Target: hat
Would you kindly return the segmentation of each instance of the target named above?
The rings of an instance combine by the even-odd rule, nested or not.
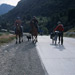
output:
[[[60,22],[59,20],[57,24],[61,24],[61,20]]]

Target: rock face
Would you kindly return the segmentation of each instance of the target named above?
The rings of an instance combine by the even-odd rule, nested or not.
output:
[[[8,12],[9,11],[15,7],[10,5],[5,4],[1,4],[3,5],[0,5],[0,15],[2,15]]]

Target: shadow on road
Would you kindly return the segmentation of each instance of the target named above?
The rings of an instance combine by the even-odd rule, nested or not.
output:
[[[26,51],[34,49],[36,45],[34,45],[31,41],[27,42],[29,41],[25,41],[22,46],[24,46],[22,50],[22,51]]]
[[[58,45],[54,47],[58,49],[61,51],[65,50],[65,46],[63,45]]]
[[[65,50],[65,46],[64,45],[56,44],[58,45],[52,44],[49,45],[54,46],[55,49],[59,49],[61,51]]]

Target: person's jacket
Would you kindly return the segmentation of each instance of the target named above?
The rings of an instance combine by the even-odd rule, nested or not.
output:
[[[53,30],[56,31],[64,31],[64,28],[62,24],[60,24]]]
[[[15,22],[15,26],[17,26],[17,23],[20,27],[21,25],[21,20],[16,20]]]

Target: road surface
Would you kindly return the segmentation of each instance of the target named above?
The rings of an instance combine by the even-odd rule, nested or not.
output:
[[[48,74],[49,75],[75,75],[75,39],[73,38],[65,38],[64,36],[64,45],[63,46],[61,45],[56,45],[52,44],[52,41],[49,36],[39,36],[38,39],[39,39],[36,47],[38,51],[38,53],[43,64]]]
[[[12,42],[8,44],[6,44],[0,47],[0,75],[75,75],[75,39],[71,38],[65,38],[64,36],[64,44],[63,46],[59,45],[56,45],[52,44],[52,41],[49,36],[38,36],[38,41],[35,46],[35,44],[33,44],[30,40],[29,43],[25,37],[24,38],[24,42],[20,44],[15,44],[15,41]]]
[[[6,44],[0,47],[0,75],[45,75],[45,72],[43,68],[39,57],[37,52],[36,47],[31,41],[29,43],[26,38],[24,38],[24,42],[20,44],[15,44],[15,41],[12,42],[8,44]]]

